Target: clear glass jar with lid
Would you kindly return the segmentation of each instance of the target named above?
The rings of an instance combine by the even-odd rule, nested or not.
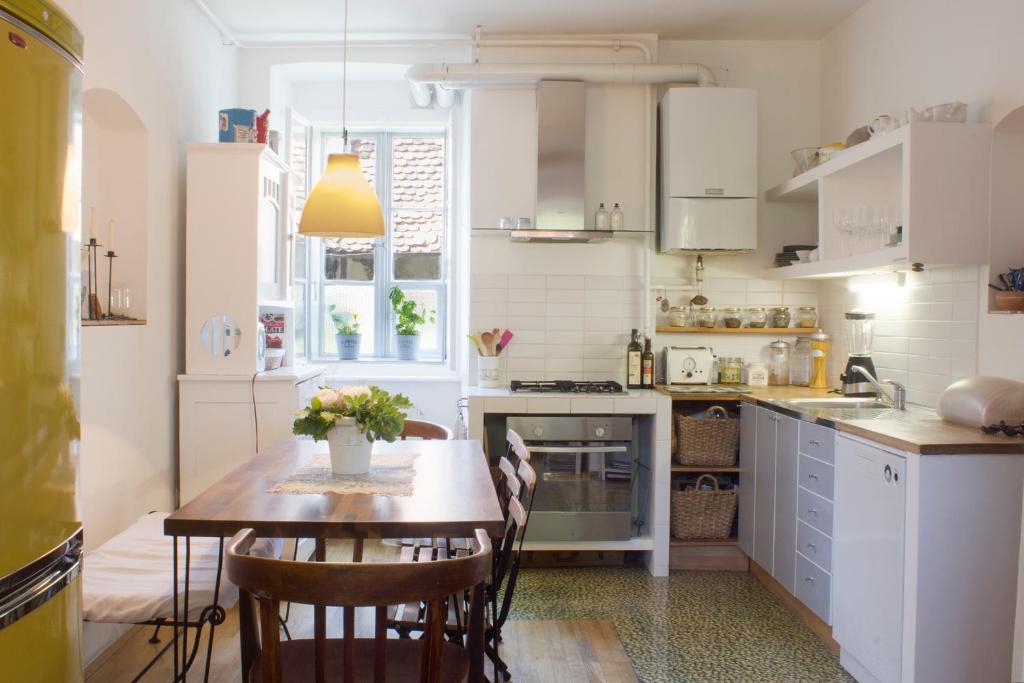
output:
[[[689,327],[691,324],[691,316],[689,307],[677,306],[669,309],[668,314],[668,321],[670,326],[677,327]]]
[[[809,386],[811,378],[811,368],[812,354],[811,339],[808,337],[799,337],[795,342],[791,353],[790,374],[790,384],[798,386]]]
[[[746,309],[747,326],[751,328],[763,328],[767,326],[768,316],[766,309],[763,307],[750,307]]]
[[[717,323],[716,312],[714,307],[708,306],[704,306],[697,309],[695,317],[696,326],[703,328],[714,328]]]
[[[720,309],[719,320],[723,328],[736,329],[742,327],[743,321],[743,313],[741,308],[737,307],[725,307]]]
[[[741,383],[742,370],[743,364],[742,358],[736,357],[719,357],[719,383],[724,384],[737,384]]]
[[[790,382],[790,346],[786,341],[778,340],[770,344],[769,349],[769,373],[768,384],[774,386],[788,385]]]
[[[784,306],[771,308],[771,326],[777,328],[788,328],[791,321],[791,314],[789,308]]]
[[[815,306],[802,306],[797,309],[795,320],[795,327],[802,328],[815,328],[817,325],[817,314]]]

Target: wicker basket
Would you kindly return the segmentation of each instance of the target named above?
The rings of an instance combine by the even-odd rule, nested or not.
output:
[[[709,474],[703,474],[698,479],[694,488],[687,490],[672,490],[670,502],[671,514],[671,533],[673,537],[686,540],[699,539],[726,539],[730,535],[737,510],[737,490],[720,491],[717,479]],[[716,488],[712,491],[699,491],[700,483],[705,478],[711,479]]]
[[[695,418],[680,414],[676,416],[677,448],[675,452],[676,463],[689,466],[716,467],[730,467],[736,465],[739,433],[739,419],[729,417],[726,409],[720,406],[715,406],[708,409],[704,418]]]

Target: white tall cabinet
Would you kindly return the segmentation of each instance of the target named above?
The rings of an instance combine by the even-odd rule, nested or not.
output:
[[[289,286],[289,240],[291,233],[287,165],[264,144],[192,144],[187,147],[186,308],[185,320],[186,373],[179,376],[179,500],[182,505],[263,448],[290,436],[294,414],[322,382],[323,367],[294,365],[294,321]],[[264,373],[260,332],[262,313],[279,313],[285,315],[285,367]]]

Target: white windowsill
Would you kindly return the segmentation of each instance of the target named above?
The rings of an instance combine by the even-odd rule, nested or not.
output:
[[[384,382],[456,382],[461,381],[459,374],[445,363],[440,361],[381,361],[352,361],[316,362],[326,368],[324,379],[333,382]]]

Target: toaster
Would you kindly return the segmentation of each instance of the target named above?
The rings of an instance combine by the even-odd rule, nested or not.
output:
[[[700,347],[666,347],[665,352],[666,384],[713,384],[714,353],[710,347]]]

